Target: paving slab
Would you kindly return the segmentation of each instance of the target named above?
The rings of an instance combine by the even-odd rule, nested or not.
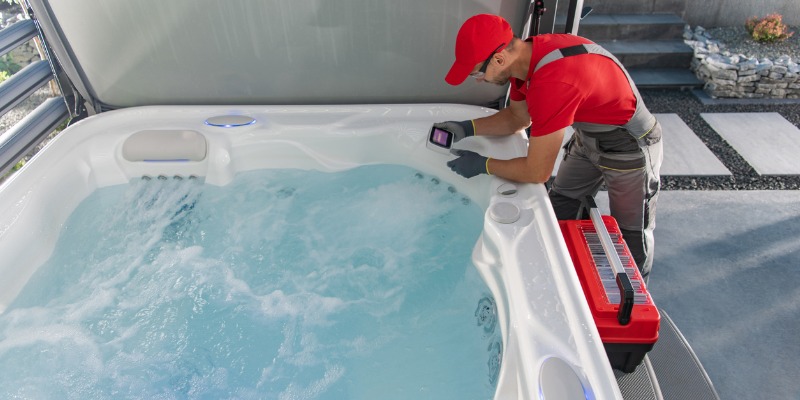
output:
[[[702,113],[701,117],[721,136],[761,175],[795,175],[800,174],[800,163],[797,158],[800,153],[800,130],[784,118],[779,113],[771,112],[763,113]]]
[[[663,135],[664,159],[661,169],[661,175],[686,175],[699,176],[722,175],[731,175],[731,173],[717,157],[704,144],[684,121],[676,114],[654,114],[662,125]]]
[[[732,174],[713,153],[703,143],[685,122],[676,114],[654,114],[662,125],[664,141],[664,160],[660,171],[661,175],[706,176],[728,176]],[[563,158],[563,148],[557,158],[553,174],[555,174]],[[565,144],[571,137],[573,132],[572,128],[568,128],[564,140]]]

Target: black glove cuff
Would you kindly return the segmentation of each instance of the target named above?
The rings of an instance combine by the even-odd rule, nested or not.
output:
[[[463,121],[456,121],[456,124],[457,123],[461,126],[465,133],[465,137],[474,136],[475,132],[473,120],[467,120]]]

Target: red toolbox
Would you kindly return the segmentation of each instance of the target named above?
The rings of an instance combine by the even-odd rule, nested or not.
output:
[[[649,293],[618,227],[616,220],[610,216],[601,216],[596,207],[590,209],[591,220],[575,220],[559,221],[560,226],[582,287],[612,367],[627,373],[633,372],[657,341],[660,321],[660,315]],[[614,248],[610,257],[606,255],[606,247]],[[602,221],[602,225],[599,233],[595,226]],[[625,273],[617,273],[623,269]]]

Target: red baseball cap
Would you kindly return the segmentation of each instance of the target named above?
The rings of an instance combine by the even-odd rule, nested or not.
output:
[[[499,51],[509,45],[513,37],[513,32],[508,22],[500,16],[488,14],[478,14],[466,20],[458,32],[455,47],[455,61],[445,78],[446,82],[452,85],[458,85],[463,83],[478,63],[482,62],[489,58],[493,51]]]

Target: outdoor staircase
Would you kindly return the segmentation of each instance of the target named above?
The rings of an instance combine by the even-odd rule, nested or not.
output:
[[[703,83],[689,70],[694,51],[682,41],[685,22],[676,14],[597,14],[591,13],[579,23],[578,34],[599,44],[616,56],[629,72],[638,88],[674,88],[687,89],[702,87]],[[563,32],[566,18],[557,18],[554,32]]]

